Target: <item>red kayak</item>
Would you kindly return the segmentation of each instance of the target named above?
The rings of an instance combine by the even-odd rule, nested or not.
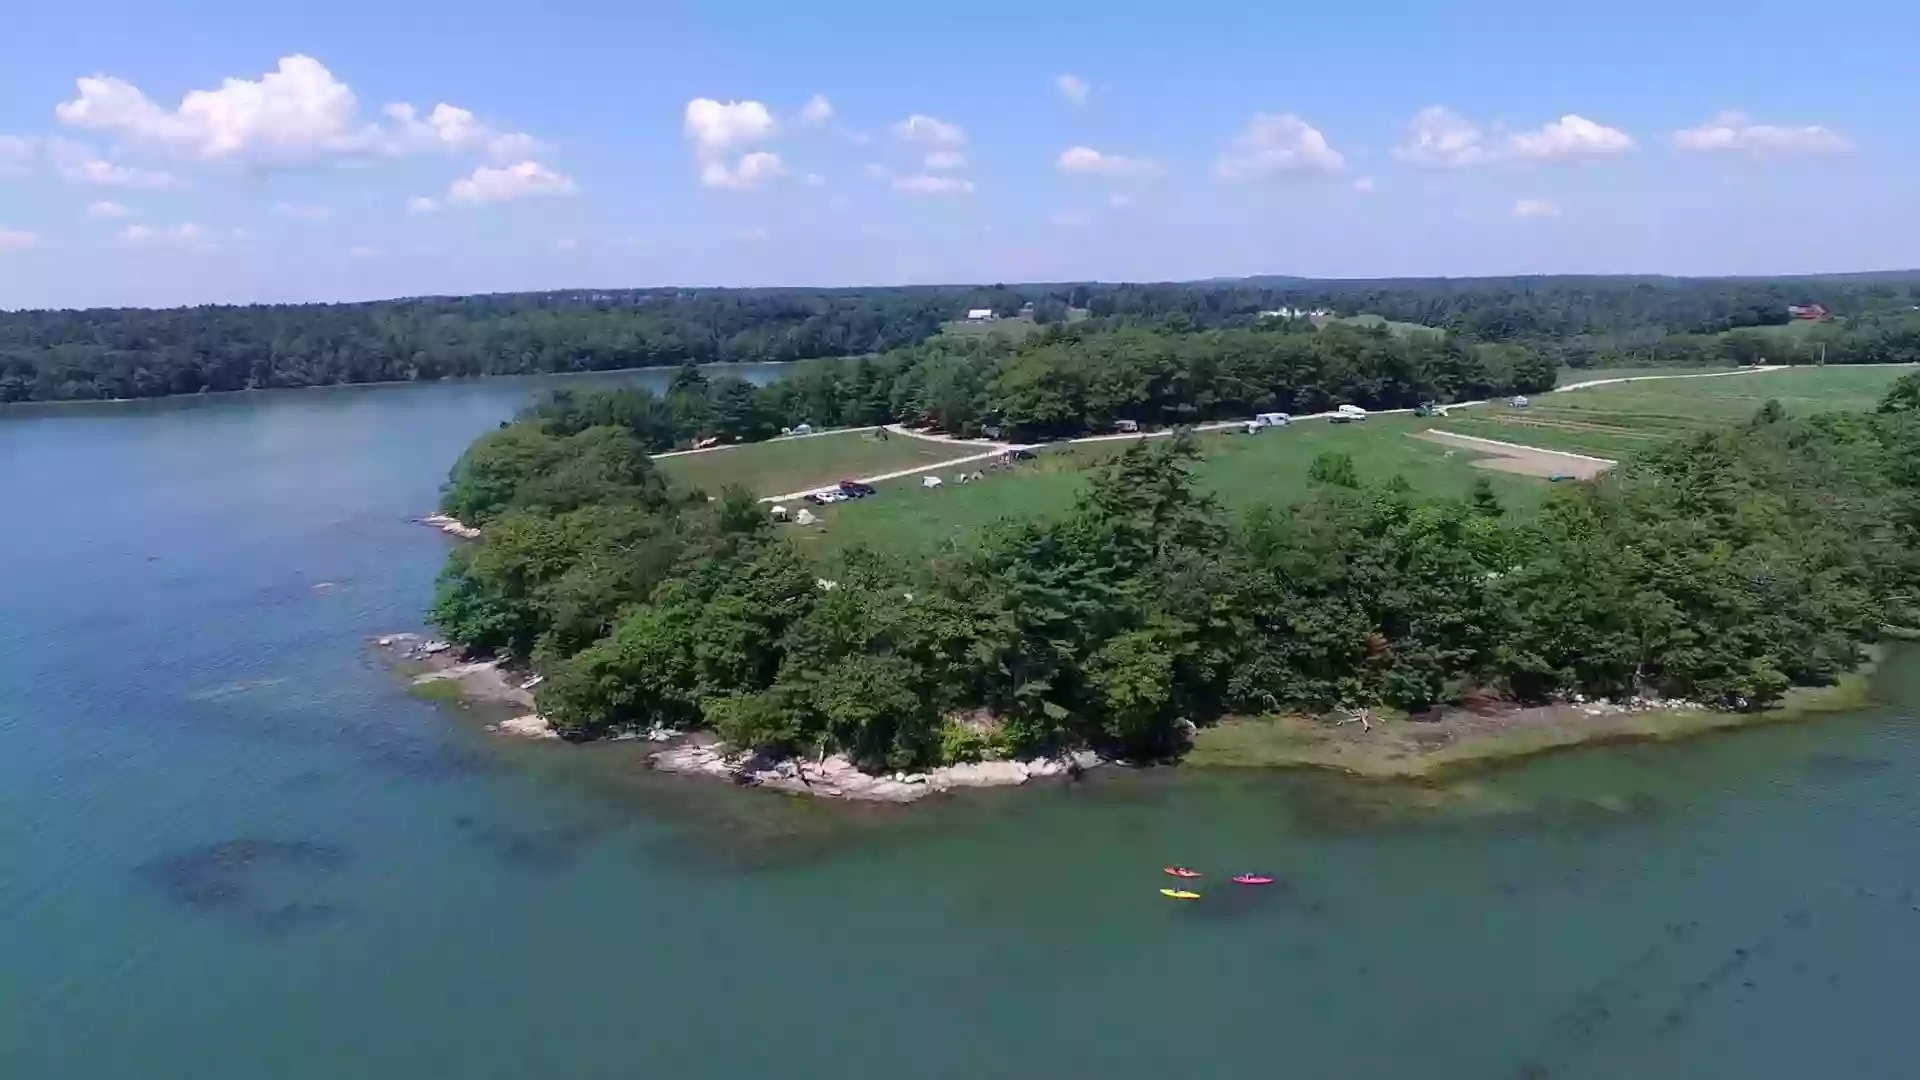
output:
[[[1178,878],[1185,878],[1187,879],[1198,878],[1202,876],[1200,872],[1187,868],[1178,866],[1164,867],[1164,872],[1169,875]]]
[[[1245,885],[1266,885],[1274,883],[1275,878],[1268,876],[1248,873],[1234,876],[1231,880],[1237,883]]]

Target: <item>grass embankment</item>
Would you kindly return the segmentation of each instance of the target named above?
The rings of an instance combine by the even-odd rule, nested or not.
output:
[[[1829,687],[1796,687],[1776,707],[1749,713],[1699,709],[1587,712],[1579,705],[1565,705],[1509,710],[1490,717],[1457,710],[1435,721],[1415,721],[1393,714],[1371,720],[1372,729],[1331,719],[1290,714],[1230,720],[1200,732],[1184,762],[1195,767],[1248,768],[1297,767],[1331,769],[1363,777],[1383,779],[1422,779],[1449,771],[1578,746],[1635,741],[1673,741],[1713,732],[1780,722],[1860,708],[1872,701],[1872,677],[1880,652],[1870,649],[1870,661]]]
[[[1462,411],[1429,426],[1449,432],[1618,459],[1676,437],[1749,419],[1767,400],[1778,400],[1790,414],[1803,415],[1825,411],[1870,411],[1905,369],[1827,367],[1784,370],[1722,377],[1629,383],[1536,397],[1528,410],[1512,410],[1496,405]]]
[[[1325,451],[1350,454],[1363,484],[1384,484],[1398,474],[1419,494],[1438,497],[1467,495],[1476,479],[1486,477],[1504,501],[1515,507],[1532,507],[1546,496],[1545,482],[1475,469],[1471,464],[1479,456],[1467,450],[1454,451],[1409,437],[1429,425],[1427,420],[1394,415],[1347,426],[1308,420],[1253,436],[1212,431],[1195,437],[1204,457],[1194,470],[1200,485],[1234,510],[1264,501],[1283,506],[1302,499],[1312,487],[1308,475],[1314,458]],[[1037,518],[1065,512],[1080,493],[1089,467],[1127,447],[1131,439],[1048,447],[1037,452],[1036,459],[1006,471],[986,470],[983,480],[959,486],[946,471],[942,488],[923,489],[918,475],[879,484],[879,497],[827,508],[819,526],[791,531],[804,550],[828,556],[860,543],[883,550],[913,555],[931,552],[947,539],[964,543],[1001,518]]]
[[[970,447],[894,435],[882,441],[871,429],[780,439],[658,459],[660,470],[675,483],[717,494],[727,484],[739,484],[760,495],[780,494],[833,484],[839,481],[946,461],[981,453],[986,447]]]
[[[1556,385],[1562,387],[1597,381],[1617,379],[1638,379],[1692,375],[1717,374],[1739,370],[1732,365],[1692,366],[1664,366],[1605,368],[1580,368],[1564,367],[1560,369]]]

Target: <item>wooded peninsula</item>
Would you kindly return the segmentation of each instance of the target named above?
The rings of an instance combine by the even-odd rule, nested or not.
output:
[[[1901,377],[1876,412],[1797,414],[1772,401],[1743,421],[1648,447],[1596,481],[1556,485],[1536,510],[1511,507],[1483,480],[1467,498],[1435,497],[1394,476],[1370,484],[1336,454],[1316,461],[1307,498],[1228,510],[1192,476],[1203,447],[1188,435],[1138,441],[1090,466],[1073,504],[1058,514],[1013,516],[926,559],[859,545],[825,562],[775,525],[753,491],[702,491],[668,481],[650,452],[697,437],[756,439],[793,423],[911,425],[1039,440],[1099,430],[1122,418],[1153,426],[1348,403],[1387,407],[1529,392],[1551,386],[1568,343],[1330,325],[1316,330],[1292,318],[1215,329],[1176,313],[1149,324],[1093,318],[1041,329],[1016,341],[939,339],[876,358],[819,362],[766,389],[686,370],[663,397],[636,389],[554,396],[476,442],[454,469],[441,508],[485,533],[449,555],[432,616],[452,641],[525,660],[540,673],[538,712],[582,738],[618,730],[712,730],[732,748],[781,755],[844,754],[870,772],[1086,749],[1131,760],[1167,758],[1221,718],[1371,708],[1414,717],[1485,696],[1519,704],[1651,697],[1723,710],[1762,711],[1793,687],[1829,685],[1856,667],[1886,627],[1920,626],[1914,586],[1920,581],[1920,384]],[[1891,298],[1874,294],[1879,310],[1817,331],[1911,351],[1914,332]],[[1614,314],[1637,296],[1649,310],[1701,298],[1695,288],[1638,283],[1591,310]],[[1700,305],[1727,312],[1748,285]],[[1848,296],[1910,288],[1848,282]]]

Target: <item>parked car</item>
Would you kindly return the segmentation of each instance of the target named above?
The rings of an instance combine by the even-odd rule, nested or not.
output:
[[[1004,459],[1009,462],[1034,460],[1035,456],[1031,451],[1023,449],[1016,449],[1005,452]]]
[[[1524,396],[1514,396],[1509,403],[1510,407],[1514,409],[1527,409],[1530,405],[1529,399]]]
[[[1253,423],[1263,427],[1275,427],[1284,426],[1290,423],[1291,419],[1289,414],[1282,412],[1267,412],[1256,414]]]
[[[803,496],[804,501],[823,506],[847,500],[849,496],[838,488],[831,488],[813,492]]]
[[[1332,423],[1362,422],[1367,419],[1367,412],[1363,408],[1348,404],[1343,404],[1337,408],[1330,418]]]
[[[876,494],[877,490],[874,486],[854,480],[841,480],[838,486],[840,492],[846,497],[855,499],[862,498]]]

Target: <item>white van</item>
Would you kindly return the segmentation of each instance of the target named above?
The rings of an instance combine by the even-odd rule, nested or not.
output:
[[[1349,404],[1341,404],[1330,418],[1333,423],[1357,422],[1366,420],[1368,415],[1365,409]]]
[[[1256,414],[1253,423],[1263,427],[1277,427],[1287,425],[1291,419],[1289,414],[1281,412],[1268,412]]]

